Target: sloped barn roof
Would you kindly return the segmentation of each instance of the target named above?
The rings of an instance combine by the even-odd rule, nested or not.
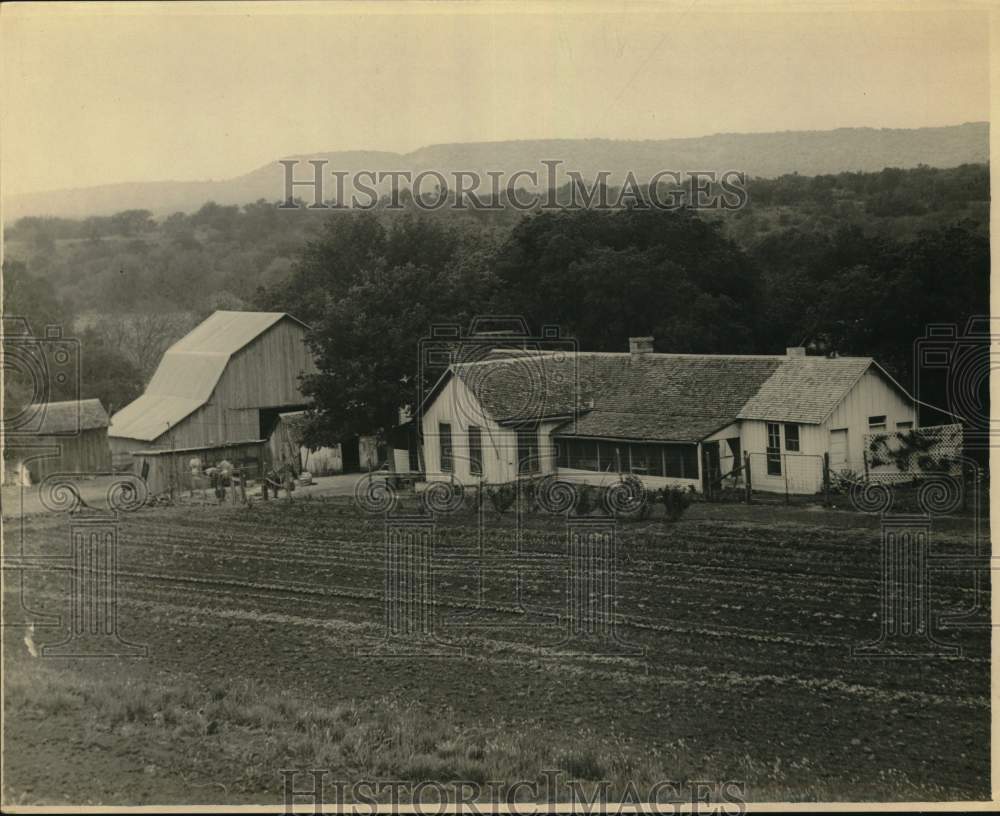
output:
[[[216,311],[188,334],[172,345],[165,353],[144,394],[112,416],[109,436],[149,441],[153,441],[208,401],[232,356],[281,320],[287,318],[304,325],[294,317],[282,312],[256,312]]]
[[[836,358],[736,355],[585,353],[523,354],[452,367],[450,375],[459,377],[470,389],[486,413],[502,424],[515,424],[549,418],[576,416],[557,430],[558,435],[681,442],[697,442],[740,418],[817,424],[823,422],[867,370],[876,363],[870,358]],[[447,379],[447,374],[430,395],[431,399]]]
[[[73,435],[79,432],[108,427],[109,417],[100,400],[94,399],[31,404],[25,411],[26,414],[40,420],[38,435]]]

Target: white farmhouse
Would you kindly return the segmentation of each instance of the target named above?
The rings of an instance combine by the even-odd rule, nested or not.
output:
[[[534,474],[557,474],[560,478],[595,483],[618,479],[621,473],[635,473],[649,486],[680,485],[702,490],[709,479],[742,483],[742,474],[731,475],[749,457],[754,490],[811,494],[822,489],[825,455],[832,473],[863,470],[865,438],[869,433],[913,429],[919,424],[913,398],[870,357],[807,357],[803,348],[788,348],[786,355],[714,355],[653,353],[652,338],[631,338],[629,353],[564,353],[500,350],[483,361],[451,366],[424,401],[421,425],[426,479],[495,484]]]

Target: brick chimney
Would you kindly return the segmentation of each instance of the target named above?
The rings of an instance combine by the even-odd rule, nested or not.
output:
[[[645,336],[641,337],[629,337],[629,351],[633,358],[640,355],[652,353],[653,349],[654,337],[650,336]]]
[[[806,351],[805,347],[798,346],[800,347],[786,347],[786,357],[806,357]]]

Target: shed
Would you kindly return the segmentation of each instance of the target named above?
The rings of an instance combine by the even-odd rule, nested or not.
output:
[[[272,462],[277,465],[288,463],[292,465],[296,472],[308,471],[316,477],[343,472],[342,448],[340,444],[312,449],[303,444],[303,425],[306,415],[305,411],[282,413],[269,441],[270,457]]]
[[[56,473],[96,475],[111,472],[111,456],[108,439],[109,417],[99,398],[58,402],[32,404],[26,410],[38,424],[36,433],[12,443],[5,458],[5,482],[11,471],[26,469],[34,483]],[[53,455],[39,456],[43,448],[51,448]]]

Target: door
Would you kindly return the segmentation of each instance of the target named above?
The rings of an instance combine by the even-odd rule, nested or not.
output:
[[[848,467],[848,428],[830,430],[830,437],[829,451],[830,461],[830,469],[832,473],[839,473]]]
[[[703,488],[706,494],[711,495],[714,493],[714,487],[718,485],[720,475],[720,464],[719,443],[716,441],[711,442],[703,443],[704,460],[703,465]]]
[[[360,440],[359,436],[353,436],[341,442],[342,469],[343,473],[351,473],[361,471]]]
[[[739,437],[734,437],[726,440],[732,457],[732,462],[730,468],[730,472],[735,472],[736,476],[732,479],[734,484],[738,484],[742,475],[741,469],[743,465],[741,453],[741,443]]]

